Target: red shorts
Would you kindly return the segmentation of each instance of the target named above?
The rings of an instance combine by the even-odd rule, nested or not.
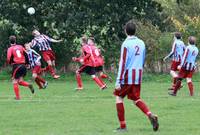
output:
[[[41,67],[39,66],[35,66],[32,70],[32,74],[36,73],[34,74],[40,74],[41,72]]]
[[[177,67],[180,65],[180,62],[174,61],[172,61],[171,66],[171,70],[174,71],[178,71]]]
[[[48,50],[46,51],[42,51],[42,54],[43,58],[46,62],[50,60],[53,61],[55,60],[55,54],[52,50]]]
[[[190,71],[183,69],[181,69],[178,75],[179,78],[192,78],[194,71]]]
[[[130,85],[126,84],[125,85],[121,85],[121,90],[116,90],[112,93],[116,96],[120,96],[118,97],[124,98],[127,94],[128,99],[136,101],[136,100],[140,99],[140,92],[141,86],[139,83],[138,85],[134,84]]]

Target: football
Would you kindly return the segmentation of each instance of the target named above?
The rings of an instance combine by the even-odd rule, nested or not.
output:
[[[33,7],[29,7],[27,11],[28,13],[28,14],[32,15],[35,14],[35,9]]]

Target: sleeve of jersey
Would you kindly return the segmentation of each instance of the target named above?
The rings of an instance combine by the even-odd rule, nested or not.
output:
[[[183,58],[180,65],[182,67],[184,64],[188,55],[189,51],[189,49],[187,47],[184,53]]]
[[[10,52],[12,52],[10,47],[7,51],[7,63],[9,63],[10,65],[10,61],[12,53]]]
[[[116,84],[114,85],[119,86],[120,85],[125,71],[125,66],[127,58],[127,48],[122,45],[121,50],[120,60],[119,65],[118,74],[116,82]]]
[[[143,68],[145,64],[146,51],[146,49],[144,49],[143,56]]]
[[[51,42],[52,40],[53,39],[48,36],[43,34],[43,37],[47,40]]]
[[[31,42],[31,46],[32,48],[36,46],[36,40],[34,38]]]
[[[174,54],[176,45],[175,41],[172,46],[172,49],[169,55],[170,58],[173,54]]]

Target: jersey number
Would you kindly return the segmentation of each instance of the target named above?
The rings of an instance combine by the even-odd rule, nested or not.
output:
[[[136,49],[135,56],[140,55],[139,50],[140,48],[137,46],[135,46],[135,51]]]
[[[17,57],[20,58],[22,57],[22,55],[20,51],[21,50],[16,50]]]
[[[95,49],[95,55],[98,56],[100,55],[99,51],[97,50],[99,49]]]

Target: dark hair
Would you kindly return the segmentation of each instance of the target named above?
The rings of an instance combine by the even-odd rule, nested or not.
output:
[[[194,36],[190,36],[188,39],[189,44],[193,45],[196,44],[196,38]]]
[[[175,34],[174,34],[177,39],[181,39],[181,37],[182,37],[180,32],[175,32]]]
[[[130,21],[126,23],[125,28],[126,34],[132,36],[130,35],[135,35],[136,29],[136,24],[132,21]]]
[[[9,37],[9,40],[11,44],[15,44],[16,42],[16,36],[12,35]]]
[[[84,34],[81,39],[83,43],[86,43],[87,42],[87,38]]]

